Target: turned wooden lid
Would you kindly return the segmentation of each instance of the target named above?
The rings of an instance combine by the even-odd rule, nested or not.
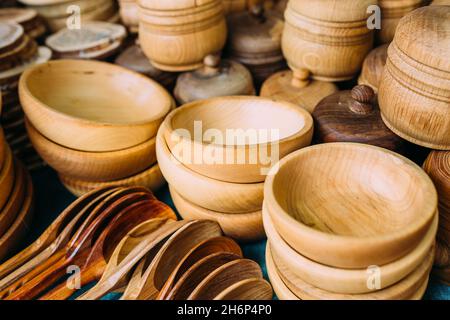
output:
[[[440,202],[446,205],[450,214],[450,151],[432,151],[427,158],[423,166],[424,170],[426,171],[433,181],[437,189],[440,196]]]
[[[371,87],[363,85],[359,85],[350,90],[342,91],[331,95],[322,100],[317,106],[313,113],[313,115],[316,125],[316,136],[319,142],[356,142],[369,144],[386,148],[392,150],[398,151],[403,146],[403,140],[388,129],[382,121],[376,95]]]
[[[115,62],[117,64],[137,72],[148,75],[151,77],[157,77],[164,72],[154,67],[149,60],[145,55],[139,45],[136,44],[129,47],[122,52],[117,58]]]
[[[388,44],[385,44],[374,49],[368,54],[363,63],[361,74],[358,80],[358,84],[368,85],[369,86],[376,91],[378,91],[379,83],[380,83],[383,71],[386,64],[387,56]]]
[[[0,53],[13,49],[22,38],[24,34],[24,30],[22,26],[18,24],[14,23],[0,23]]]
[[[178,78],[174,92],[175,97],[180,104],[191,102],[197,100],[221,96],[246,95],[255,95],[252,77],[248,69],[241,64],[230,60],[220,60],[220,57],[209,56],[205,58],[205,66],[194,71],[181,74]]]
[[[0,22],[13,22],[21,24],[26,23],[36,18],[37,17],[37,13],[35,10],[27,8],[6,8],[0,10]]]
[[[447,72],[450,72],[450,56],[449,52],[450,44],[450,6],[427,6],[415,10],[402,18],[399,23],[393,40],[395,44],[402,53],[411,58],[414,64],[420,63],[433,68]]]

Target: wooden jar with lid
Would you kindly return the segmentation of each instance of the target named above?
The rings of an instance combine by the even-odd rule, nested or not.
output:
[[[404,140],[397,136],[385,126],[381,118],[379,109],[374,91],[370,87],[362,85],[358,85],[351,90],[341,91],[327,97],[320,102],[313,113],[313,117],[315,121],[316,141],[320,143],[337,142],[352,142],[363,143],[381,147],[401,153],[404,149]]]
[[[227,51],[230,58],[239,62],[246,66],[251,72],[257,88],[271,75],[276,72],[285,69],[286,64],[281,49],[281,36],[283,28],[283,21],[271,11],[264,11],[263,4],[256,4],[251,7],[249,12],[244,12],[232,14],[227,17],[229,35]]]
[[[361,74],[358,79],[358,84],[363,85],[367,85],[371,87],[375,92],[378,92],[378,88],[381,80],[384,68],[386,63],[387,57],[388,44],[384,44],[372,50],[367,56],[364,61],[362,68]]]
[[[294,72],[289,70],[284,70],[273,75],[265,81],[261,89],[260,95],[266,97],[287,101],[296,104],[312,113],[319,102],[324,98],[338,91],[336,84],[310,79],[310,75],[307,70]]]
[[[387,126],[398,135],[411,142],[429,148],[443,150],[450,150],[450,6],[427,6],[416,10],[401,19],[396,32],[395,37],[388,50],[388,58],[379,89],[379,100],[382,118]]]
[[[140,22],[139,29],[139,41],[144,52],[156,68],[167,71],[187,71],[202,67],[205,56],[221,51],[225,44],[227,32],[222,0],[175,0],[171,1],[151,0],[139,0],[139,7]]]
[[[376,0],[364,0],[360,1],[348,0],[313,0],[309,1],[297,0],[290,0],[285,15],[285,25],[282,40],[282,49],[290,68],[295,71],[305,69],[310,71],[315,79],[326,81],[340,81],[352,79],[359,71],[365,57],[372,47],[373,43],[373,30],[368,29],[367,24],[368,14],[367,9],[370,5],[377,4]]]
[[[219,55],[210,55],[205,58],[204,67],[191,72],[184,73],[178,77],[174,93],[175,98],[179,104],[183,104],[198,100],[222,96],[249,95],[255,95],[252,77],[249,71],[241,64],[231,60],[220,60]]]

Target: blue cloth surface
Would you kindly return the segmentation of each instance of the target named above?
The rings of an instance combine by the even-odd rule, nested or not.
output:
[[[35,190],[35,216],[28,235],[23,244],[22,248],[24,248],[38,237],[45,229],[59,214],[64,209],[77,198],[69,193],[59,181],[55,172],[50,167],[33,172],[32,176]],[[261,266],[267,279],[265,260],[265,252],[266,240],[254,243],[246,244],[242,244],[244,256],[258,262]],[[437,300],[450,300],[450,287],[442,284],[432,277],[425,295],[424,299]],[[167,187],[155,194],[160,200],[168,204],[175,209]],[[104,297],[104,299],[117,299],[121,296],[117,294],[111,294]]]

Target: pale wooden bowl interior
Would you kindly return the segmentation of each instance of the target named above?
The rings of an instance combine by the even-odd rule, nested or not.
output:
[[[144,123],[161,117],[170,110],[171,104],[170,97],[164,89],[155,82],[143,76],[120,67],[105,63],[89,61],[71,60],[59,60],[40,65],[33,70],[29,75],[26,82],[26,86],[32,96],[48,107],[69,116],[101,123],[116,124],[125,124]]]
[[[329,144],[325,147],[308,148],[308,152],[301,152],[284,168],[274,177],[273,186],[274,197],[283,210],[307,227],[329,234],[357,237],[371,237],[395,233],[418,225],[428,218],[427,212],[434,212],[432,186],[418,167],[378,148],[367,147],[357,144]]]

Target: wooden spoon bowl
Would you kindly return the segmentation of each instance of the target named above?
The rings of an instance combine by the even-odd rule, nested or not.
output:
[[[19,92],[21,103],[28,118],[35,128],[47,138],[59,144],[72,149],[97,152],[118,150],[132,147],[145,142],[154,137],[163,118],[174,105],[174,101],[164,88],[151,79],[116,65],[95,61],[73,60],[57,60],[34,66],[26,70],[22,76],[19,85]]]
[[[431,179],[413,162],[393,152],[373,146],[353,143],[330,143],[304,148],[280,160],[278,172],[268,176],[265,186],[265,203],[277,231],[286,242],[299,253],[310,259],[326,265],[342,268],[366,268],[371,265],[381,265],[397,260],[415,248],[430,228],[437,209],[437,193]]]
[[[215,300],[271,300],[273,296],[272,286],[266,280],[258,278],[249,279],[243,280],[232,285],[228,288],[224,290],[213,299]]]
[[[167,117],[164,123],[165,128],[164,137],[171,152],[176,159],[191,170],[210,178],[222,181],[236,183],[256,183],[264,181],[269,168],[286,155],[311,143],[313,131],[313,120],[308,112],[289,102],[276,101],[260,97],[236,96],[234,97],[221,97],[192,102],[174,110]],[[201,129],[197,126],[201,122]]]

